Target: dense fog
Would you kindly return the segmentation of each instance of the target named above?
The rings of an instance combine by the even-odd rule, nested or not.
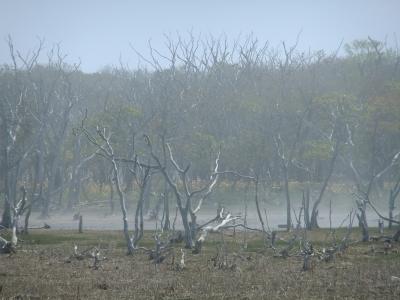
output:
[[[12,64],[3,64],[0,70],[1,121],[1,195],[3,226],[11,226],[12,210],[22,198],[26,203],[26,212],[42,219],[61,214],[67,220],[84,211],[87,215],[126,214],[129,220],[154,219],[166,228],[171,226],[177,206],[180,213],[177,224],[188,225],[188,216],[194,223],[198,211],[200,220],[202,204],[212,217],[219,206],[243,216],[248,209],[248,220],[270,218],[272,228],[284,223],[288,227],[304,223],[307,227],[338,226],[350,211],[358,212],[361,218],[375,223],[379,217],[374,211],[394,219],[396,212],[394,203],[399,189],[400,113],[400,78],[398,50],[371,38],[356,40],[342,46],[346,55],[320,50],[304,52],[297,49],[297,44],[273,47],[251,35],[242,41],[232,42],[227,37],[206,39],[191,35],[187,37],[166,38],[167,52],[163,53],[149,46],[148,54],[136,53],[146,62],[145,66],[131,69],[122,65],[91,74],[81,72],[79,64],[67,64],[61,47],[56,46],[47,54],[47,63],[39,63],[45,43],[40,41],[35,50],[25,56],[15,49],[12,38],[7,39]],[[111,220],[98,219],[114,228]]]

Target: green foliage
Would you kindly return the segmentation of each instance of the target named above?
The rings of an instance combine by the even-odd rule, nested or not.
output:
[[[27,178],[33,181],[39,150],[44,152],[43,177],[45,190],[52,175],[50,171],[54,157],[60,156],[55,170],[63,176],[66,186],[78,158],[75,152],[78,136],[73,134],[78,132],[83,120],[90,132],[96,136],[95,128],[103,128],[112,135],[110,141],[117,156],[128,158],[137,153],[144,162],[149,160],[148,150],[142,139],[143,134],[150,136],[157,154],[162,156],[160,141],[161,135],[172,146],[176,160],[185,165],[191,163],[191,176],[207,179],[213,166],[218,151],[221,145],[221,169],[231,169],[247,174],[253,171],[261,175],[269,172],[272,181],[279,182],[282,178],[280,159],[273,139],[279,135],[282,141],[282,153],[312,170],[325,169],[332,155],[332,148],[339,139],[342,143],[340,150],[342,154],[352,151],[355,162],[361,167],[361,172],[367,175],[372,163],[382,167],[400,146],[400,74],[398,66],[399,55],[383,43],[370,39],[355,41],[345,46],[346,54],[340,57],[331,56],[322,51],[308,54],[293,52],[289,61],[276,49],[250,49],[247,56],[233,49],[229,55],[218,52],[213,59],[210,51],[209,61],[178,61],[176,65],[153,71],[144,68],[136,70],[109,69],[93,74],[85,74],[63,65],[59,67],[54,61],[46,65],[37,65],[28,72],[21,66],[15,73],[10,66],[2,68],[0,73],[1,137],[1,168],[12,164],[26,149],[30,149],[18,175],[21,182]],[[108,182],[110,164],[98,157],[83,166],[82,173],[100,183]],[[4,150],[11,142],[8,132],[4,131],[5,125],[19,124],[15,140],[8,163],[3,162]],[[81,134],[80,157],[84,158],[92,154],[95,148]],[[289,164],[289,181],[305,181],[308,175]],[[62,138],[60,123],[71,101],[73,102],[64,138]],[[336,169],[337,175],[348,176],[348,170]],[[38,138],[34,135],[42,128],[44,134]],[[130,172],[122,168],[123,178]],[[18,105],[18,116],[12,115]],[[372,157],[380,157],[375,162]]]
[[[305,160],[313,160],[311,159],[320,160],[327,160],[330,158],[331,154],[331,147],[332,147],[331,143],[321,140],[323,141],[309,141],[306,146],[306,150],[303,155]]]

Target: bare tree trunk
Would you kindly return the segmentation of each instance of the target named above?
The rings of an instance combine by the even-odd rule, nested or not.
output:
[[[125,179],[126,183],[124,192],[127,193],[129,193],[133,191],[134,185],[134,174],[128,169],[125,175]],[[129,158],[133,160],[135,156],[135,134],[132,134],[132,143],[129,147]]]
[[[7,228],[11,228],[13,225],[13,217],[12,210],[15,206],[17,201],[16,196],[17,198],[17,183],[19,176],[20,165],[21,163],[19,160],[14,168],[10,169],[10,168],[6,171],[5,184],[5,190],[6,188],[5,197],[5,209],[3,213],[2,225]]]
[[[388,225],[390,230],[392,228],[393,218],[393,212],[395,208],[395,201],[400,192],[400,177],[399,177],[394,187],[390,190],[389,201],[389,223]]]
[[[11,222],[12,224],[11,217],[11,207],[9,203],[7,193],[5,193],[6,200],[4,202],[4,210],[2,216],[2,220],[1,225],[6,228],[11,228]]]
[[[11,197],[9,189],[8,174],[8,170],[7,166],[8,162],[8,152],[5,147],[4,147],[2,164],[1,169],[3,181],[3,191],[5,200],[4,203],[4,208],[3,212],[1,225],[7,228],[11,228],[12,223],[11,212],[11,208],[10,201]]]
[[[310,230],[311,228],[309,212],[310,193],[309,188],[308,186],[306,189],[307,190],[303,190],[302,197],[302,204],[304,212],[304,225],[306,229]]]
[[[70,185],[69,190],[69,196],[67,210],[71,210],[73,206],[79,205],[80,201],[81,186],[82,172],[80,166],[79,166],[82,158],[81,155],[81,136],[77,136],[74,146],[73,162],[72,171],[72,176]]]
[[[56,183],[56,172],[58,167],[58,163],[59,163],[58,157],[54,157],[52,161],[48,178],[48,187],[46,192],[46,196],[45,196],[41,214],[41,218],[48,218],[50,215],[50,205],[52,201],[54,195],[53,193],[55,189]]]
[[[218,153],[215,163],[214,172],[211,174],[209,182],[204,187],[197,190],[192,190],[188,183],[188,176],[187,174],[190,168],[190,164],[187,165],[185,169],[181,168],[174,159],[170,145],[164,142],[164,138],[162,137],[164,160],[164,164],[162,164],[158,156],[154,153],[149,136],[144,135],[145,141],[149,149],[151,156],[156,163],[158,168],[173,191],[177,201],[177,205],[180,211],[185,232],[185,247],[190,248],[194,248],[196,236],[198,229],[196,222],[196,214],[201,207],[204,200],[212,193],[213,189],[217,183],[219,176],[218,168],[220,156],[220,150]],[[178,172],[183,192],[180,192],[176,183],[171,178],[166,169],[166,153],[165,148],[168,148],[169,156],[169,160],[173,166],[176,172]],[[197,196],[199,199],[196,209],[192,209],[192,201]],[[185,200],[185,206],[183,206],[182,200]]]
[[[369,240],[369,233],[367,221],[366,216],[366,207],[362,207],[364,208],[358,210],[360,211],[357,215],[358,221],[359,219],[359,224],[362,230],[362,241],[364,242],[368,242]]]
[[[2,217],[2,221],[1,225],[7,228],[11,228],[13,224],[12,211],[12,207],[16,202],[16,193],[17,188],[16,188],[19,172],[20,161],[17,162],[15,166],[10,166],[10,157],[8,147],[4,144],[3,154],[2,171],[4,194],[4,209]]]
[[[45,218],[49,216],[49,211],[51,202],[53,197],[55,193],[56,185],[56,175],[59,168],[62,154],[61,152],[62,146],[66,138],[67,130],[68,125],[71,111],[73,106],[73,102],[69,99],[66,105],[62,114],[61,126],[58,130],[56,135],[52,143],[51,151],[50,152],[53,157],[51,161],[48,182],[48,187],[44,204],[42,210],[41,217]]]
[[[115,178],[115,182],[117,193],[119,197],[120,205],[122,214],[123,224],[123,230],[125,239],[127,243],[128,253],[129,254],[133,254],[134,250],[134,247],[133,242],[129,235],[128,227],[127,212],[125,202],[125,198],[121,188],[118,173],[118,168],[116,163],[114,159],[114,157],[112,157],[112,164]]]
[[[33,203],[31,202],[29,206],[25,215],[24,224],[24,234],[29,234],[29,219],[31,214],[32,206]]]
[[[255,200],[256,208],[259,220],[262,226],[262,231],[263,229],[264,234],[266,234],[266,231],[264,222],[263,218],[261,214],[260,206],[259,205],[258,194],[258,190],[259,180],[257,175],[254,182],[255,186]]]
[[[164,198],[163,217],[164,222],[163,223],[163,230],[170,230],[171,228],[170,220],[169,207],[169,187],[166,181],[165,183],[163,197]]]
[[[37,163],[36,161],[35,180],[35,184],[32,195],[31,196],[31,202],[32,200],[40,202],[39,203],[39,204],[44,205],[44,201],[43,190],[45,178],[45,169],[44,148],[44,143],[39,141],[38,147],[36,151],[36,157]]]
[[[142,176],[143,176],[139,185],[140,189],[140,194],[136,209],[135,216],[135,226],[133,238],[133,246],[135,249],[138,245],[139,240],[140,241],[143,236],[144,223],[143,218],[143,213],[144,204],[147,199],[146,198],[146,192],[148,189],[148,184],[150,183],[151,177],[150,172],[150,168],[145,168],[145,169]]]
[[[338,142],[337,141],[331,158],[327,176],[326,176],[319,194],[318,198],[315,202],[313,206],[311,216],[310,229],[320,228],[319,227],[317,218],[318,216],[318,207],[321,202],[322,202],[323,196],[327,187],[334,170],[335,163],[339,153],[339,147],[340,143]]]
[[[111,215],[114,214],[114,187],[112,175],[111,174],[109,180],[110,192],[109,199],[110,209],[110,213]]]
[[[113,177],[114,177],[116,189],[119,199],[122,216],[124,237],[127,245],[128,254],[133,254],[135,249],[133,241],[133,238],[130,237],[129,232],[127,214],[126,203],[124,194],[122,190],[120,181],[119,176],[119,170],[116,157],[115,156],[114,151],[110,143],[110,133],[107,137],[104,129],[102,130],[98,128],[97,130],[97,134],[101,139],[104,144],[100,144],[84,127],[84,120],[83,120],[81,129],[91,143],[95,145],[98,149],[112,165]]]
[[[143,198],[144,196],[143,207],[143,212],[146,216],[149,212],[150,208],[150,199],[152,183],[152,176],[149,176],[146,183]]]
[[[283,167],[284,179],[284,185],[286,201],[286,206],[287,210],[286,214],[287,218],[286,224],[287,228],[287,231],[290,231],[292,227],[291,212],[291,203],[289,187],[288,171],[287,166],[285,166]]]

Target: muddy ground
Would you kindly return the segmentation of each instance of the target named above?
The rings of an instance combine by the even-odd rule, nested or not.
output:
[[[243,248],[243,236],[239,233],[225,232],[223,240],[220,234],[211,234],[205,245],[201,254],[195,255],[185,248],[185,265],[183,269],[176,268],[181,258],[182,244],[175,245],[171,254],[160,265],[155,265],[144,251],[139,251],[131,256],[127,256],[124,242],[120,231],[85,231],[82,235],[70,230],[33,230],[29,236],[22,236],[16,254],[0,256],[0,299],[400,299],[400,265],[399,244],[394,244],[390,251],[385,255],[382,242],[359,243],[360,232],[356,229],[351,236],[352,242],[347,249],[328,262],[320,261],[317,256],[313,256],[311,267],[307,272],[302,270],[303,261],[295,248],[289,258],[276,257],[277,252],[265,247],[261,238],[258,234],[247,235],[247,248]],[[308,238],[318,251],[330,244],[326,230],[308,232]],[[86,257],[78,259],[73,256],[75,244],[80,252],[95,247],[101,249],[101,261],[95,269],[93,259]],[[148,231],[141,245],[150,248],[154,247],[154,240]],[[282,240],[276,245],[279,249],[285,246],[284,240],[290,239],[290,234],[280,232],[279,236]],[[343,236],[344,232],[340,230],[338,237]]]

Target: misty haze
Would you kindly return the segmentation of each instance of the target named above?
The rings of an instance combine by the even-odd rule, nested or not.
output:
[[[81,1],[6,1],[1,2],[0,40],[0,299],[274,299],[400,299],[400,49],[398,43],[400,5],[395,1],[286,1],[278,5],[268,1],[167,1],[132,2]]]

